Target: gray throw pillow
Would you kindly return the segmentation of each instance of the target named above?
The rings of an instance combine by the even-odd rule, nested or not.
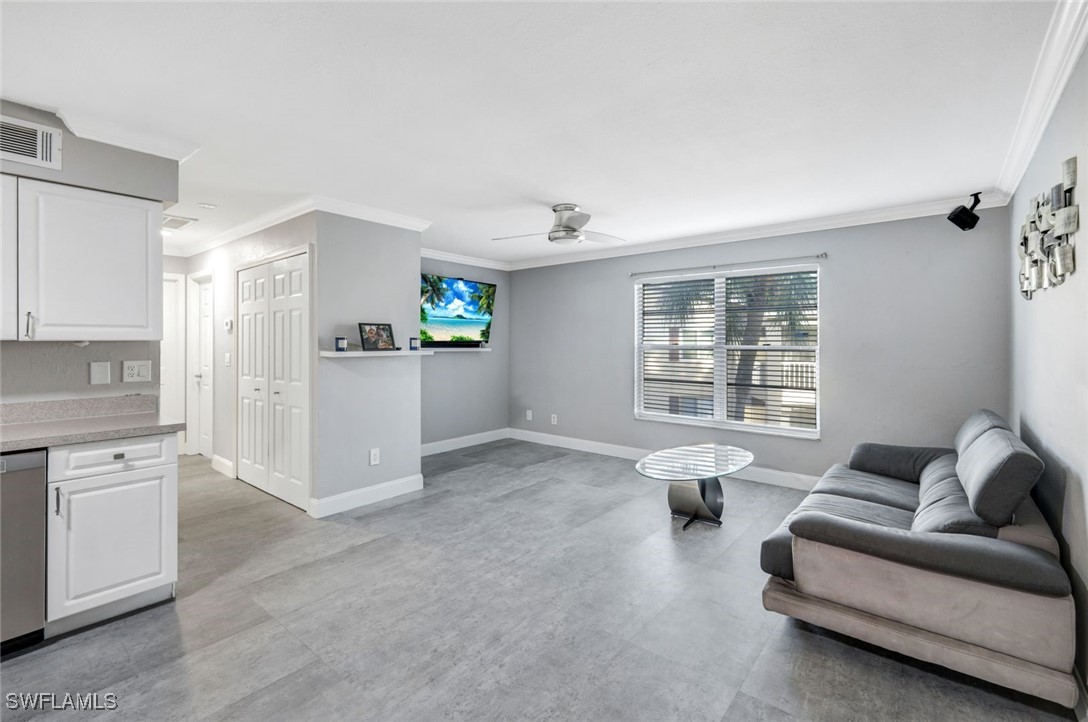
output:
[[[968,498],[971,508],[981,519],[996,526],[1003,526],[1011,521],[1015,510],[1028,494],[1043,471],[1043,462],[1015,434],[1003,429],[991,429],[980,436],[960,455],[955,468]]]
[[[962,455],[971,444],[990,429],[1002,429],[1011,431],[1011,427],[1005,419],[998,414],[987,409],[981,409],[971,414],[961,426],[955,438],[954,446],[958,454]]]

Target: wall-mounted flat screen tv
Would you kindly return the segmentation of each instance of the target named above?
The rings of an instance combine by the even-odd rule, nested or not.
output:
[[[496,286],[492,284],[430,274],[421,274],[420,339],[424,347],[478,346],[490,340]]]

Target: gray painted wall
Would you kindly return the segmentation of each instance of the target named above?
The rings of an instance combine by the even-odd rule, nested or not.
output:
[[[224,321],[234,318],[235,279],[237,267],[277,254],[283,251],[312,243],[316,236],[316,216],[311,213],[285,222],[189,258],[188,272],[193,273],[205,270],[213,270],[214,360],[214,398],[215,416],[213,434],[213,454],[234,462],[233,430],[236,390],[234,360],[234,337],[225,330]],[[226,352],[232,353],[232,366],[228,367],[225,362]]]
[[[965,234],[940,216],[512,272],[511,425],[518,428],[648,449],[711,441],[752,449],[758,466],[818,476],[834,463],[845,461],[853,444],[867,440],[893,443],[950,445],[959,423],[978,406],[1005,412],[1008,402],[1007,211],[998,209],[984,211],[978,228]],[[808,255],[828,252],[821,266],[821,388],[822,440],[807,440],[633,419],[633,283],[630,273]],[[534,410],[534,422],[525,422],[525,409]],[[557,427],[548,422],[552,413],[559,415]]]
[[[163,260],[163,273],[187,274],[189,266],[189,258],[183,257],[164,255]]]
[[[497,284],[490,346],[493,351],[486,353],[439,353],[422,359],[422,441],[427,443],[509,427],[510,363],[510,300],[512,296],[509,273],[495,270],[424,258],[420,261],[422,272]]]
[[[1015,279],[1020,264],[1015,243],[1031,196],[1045,191],[1061,180],[1061,163],[1068,157],[1078,155],[1080,184],[1076,194],[1080,205],[1082,229],[1088,218],[1088,97],[1088,60],[1082,58],[1066,89],[1047,130],[1010,206],[1010,231],[1003,248],[1012,265],[1004,283],[1007,303],[1011,303],[1011,420],[1025,441],[1045,460],[1046,469],[1033,494],[1061,540],[1063,561],[1073,580],[1078,622],[1077,666],[1083,678],[1088,674],[1088,453],[1088,247],[1083,243],[1085,232],[1078,234],[1077,261],[1080,267],[1062,286],[1036,294],[1030,302],[1019,297]]]
[[[7,101],[0,101],[0,111],[5,115],[58,128],[64,129],[62,160],[62,169],[58,170],[8,161],[0,161],[0,171],[14,175],[166,202],[171,205],[178,200],[178,162],[173,160],[80,138],[71,133],[60,119],[52,113]]]
[[[315,371],[318,375],[315,496],[322,498],[419,474],[421,426],[420,357],[319,359]],[[391,322],[396,342],[405,348],[418,327],[420,233],[321,212],[317,216],[317,278],[316,283],[317,331],[321,348],[330,349],[337,334],[358,343],[358,322]],[[368,466],[367,449],[381,448],[381,465]]]
[[[7,341],[0,344],[0,403],[135,394],[158,394],[159,356],[159,341],[92,342],[84,348],[70,342],[29,342]],[[148,383],[124,383],[120,382],[123,360],[152,360],[152,381]],[[89,364],[93,361],[107,361],[111,363],[111,385],[89,385]]]

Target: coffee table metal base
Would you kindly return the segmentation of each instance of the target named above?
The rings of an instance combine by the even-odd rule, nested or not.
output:
[[[724,496],[717,476],[692,482],[671,481],[668,490],[668,503],[673,516],[687,518],[688,522],[683,526],[685,530],[696,522],[709,524],[720,527],[722,523],[720,519],[724,506]]]

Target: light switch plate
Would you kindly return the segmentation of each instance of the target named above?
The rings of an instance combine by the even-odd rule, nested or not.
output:
[[[90,385],[108,384],[111,382],[111,366],[110,362],[90,362]]]

